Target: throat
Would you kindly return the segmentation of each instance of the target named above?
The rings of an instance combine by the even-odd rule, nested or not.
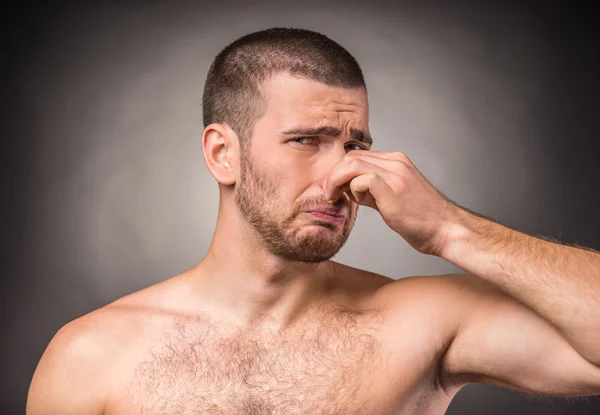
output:
[[[293,278],[286,281],[267,281],[263,279],[253,282],[247,276],[239,281],[229,278],[223,278],[208,266],[195,270],[186,278],[187,292],[201,293],[202,301],[193,301],[195,310],[189,310],[190,314],[200,313],[214,325],[221,325],[219,320],[227,322],[243,330],[252,331],[267,328],[278,332],[282,332],[302,321],[306,321],[311,318],[318,318],[314,313],[322,312],[324,308],[331,308],[327,304],[334,301],[333,297],[336,285],[333,275],[335,269],[332,261],[319,265],[328,268],[324,270],[317,270],[309,276]]]

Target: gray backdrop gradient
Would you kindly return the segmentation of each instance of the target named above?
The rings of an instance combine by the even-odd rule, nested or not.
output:
[[[23,413],[28,386],[39,358],[54,333],[67,322],[131,292],[163,280],[196,264],[205,254],[213,234],[218,206],[218,187],[203,161],[201,102],[203,83],[212,58],[227,44],[243,34],[274,26],[291,26],[321,31],[346,47],[362,65],[369,93],[371,130],[376,151],[404,151],[433,184],[456,203],[524,232],[600,249],[598,110],[598,51],[584,15],[531,7],[423,5],[382,3],[265,2],[239,3],[159,2],[9,10],[3,27],[2,156],[5,190],[2,287],[3,321],[1,414]],[[419,254],[385,224],[378,213],[363,206],[351,236],[334,260],[392,277],[463,272],[443,259]],[[599,397],[566,400],[533,398],[503,388],[469,384],[458,393],[447,414],[590,414],[600,412]]]

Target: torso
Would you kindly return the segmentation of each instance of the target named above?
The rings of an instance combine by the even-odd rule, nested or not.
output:
[[[451,398],[436,385],[436,361],[440,351],[434,339],[428,339],[429,330],[424,330],[418,316],[408,316],[399,328],[397,318],[392,325],[385,311],[376,303],[365,298],[360,302],[327,301],[307,313],[283,334],[275,334],[266,329],[248,332],[214,323],[198,315],[194,316],[152,312],[150,307],[139,313],[135,307],[120,306],[118,313],[136,315],[132,338],[114,364],[112,392],[105,405],[105,414],[183,415],[210,414],[345,414],[443,414]],[[370,277],[371,283],[381,286],[388,282]]]

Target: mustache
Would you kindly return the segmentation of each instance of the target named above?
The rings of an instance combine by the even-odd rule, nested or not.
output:
[[[325,198],[318,198],[305,200],[299,208],[298,212],[302,211],[302,210],[316,206],[326,206],[339,209],[344,208],[349,211],[352,206],[352,202],[349,197],[345,194],[341,194],[337,201],[334,203],[330,203],[325,200]]]

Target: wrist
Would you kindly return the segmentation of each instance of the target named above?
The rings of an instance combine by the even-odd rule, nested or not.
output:
[[[455,263],[455,260],[461,256],[461,253],[471,234],[472,230],[469,225],[469,221],[472,221],[474,217],[468,212],[456,206],[452,210],[452,214],[444,226],[442,233],[442,242],[438,252],[438,256],[451,262]]]

